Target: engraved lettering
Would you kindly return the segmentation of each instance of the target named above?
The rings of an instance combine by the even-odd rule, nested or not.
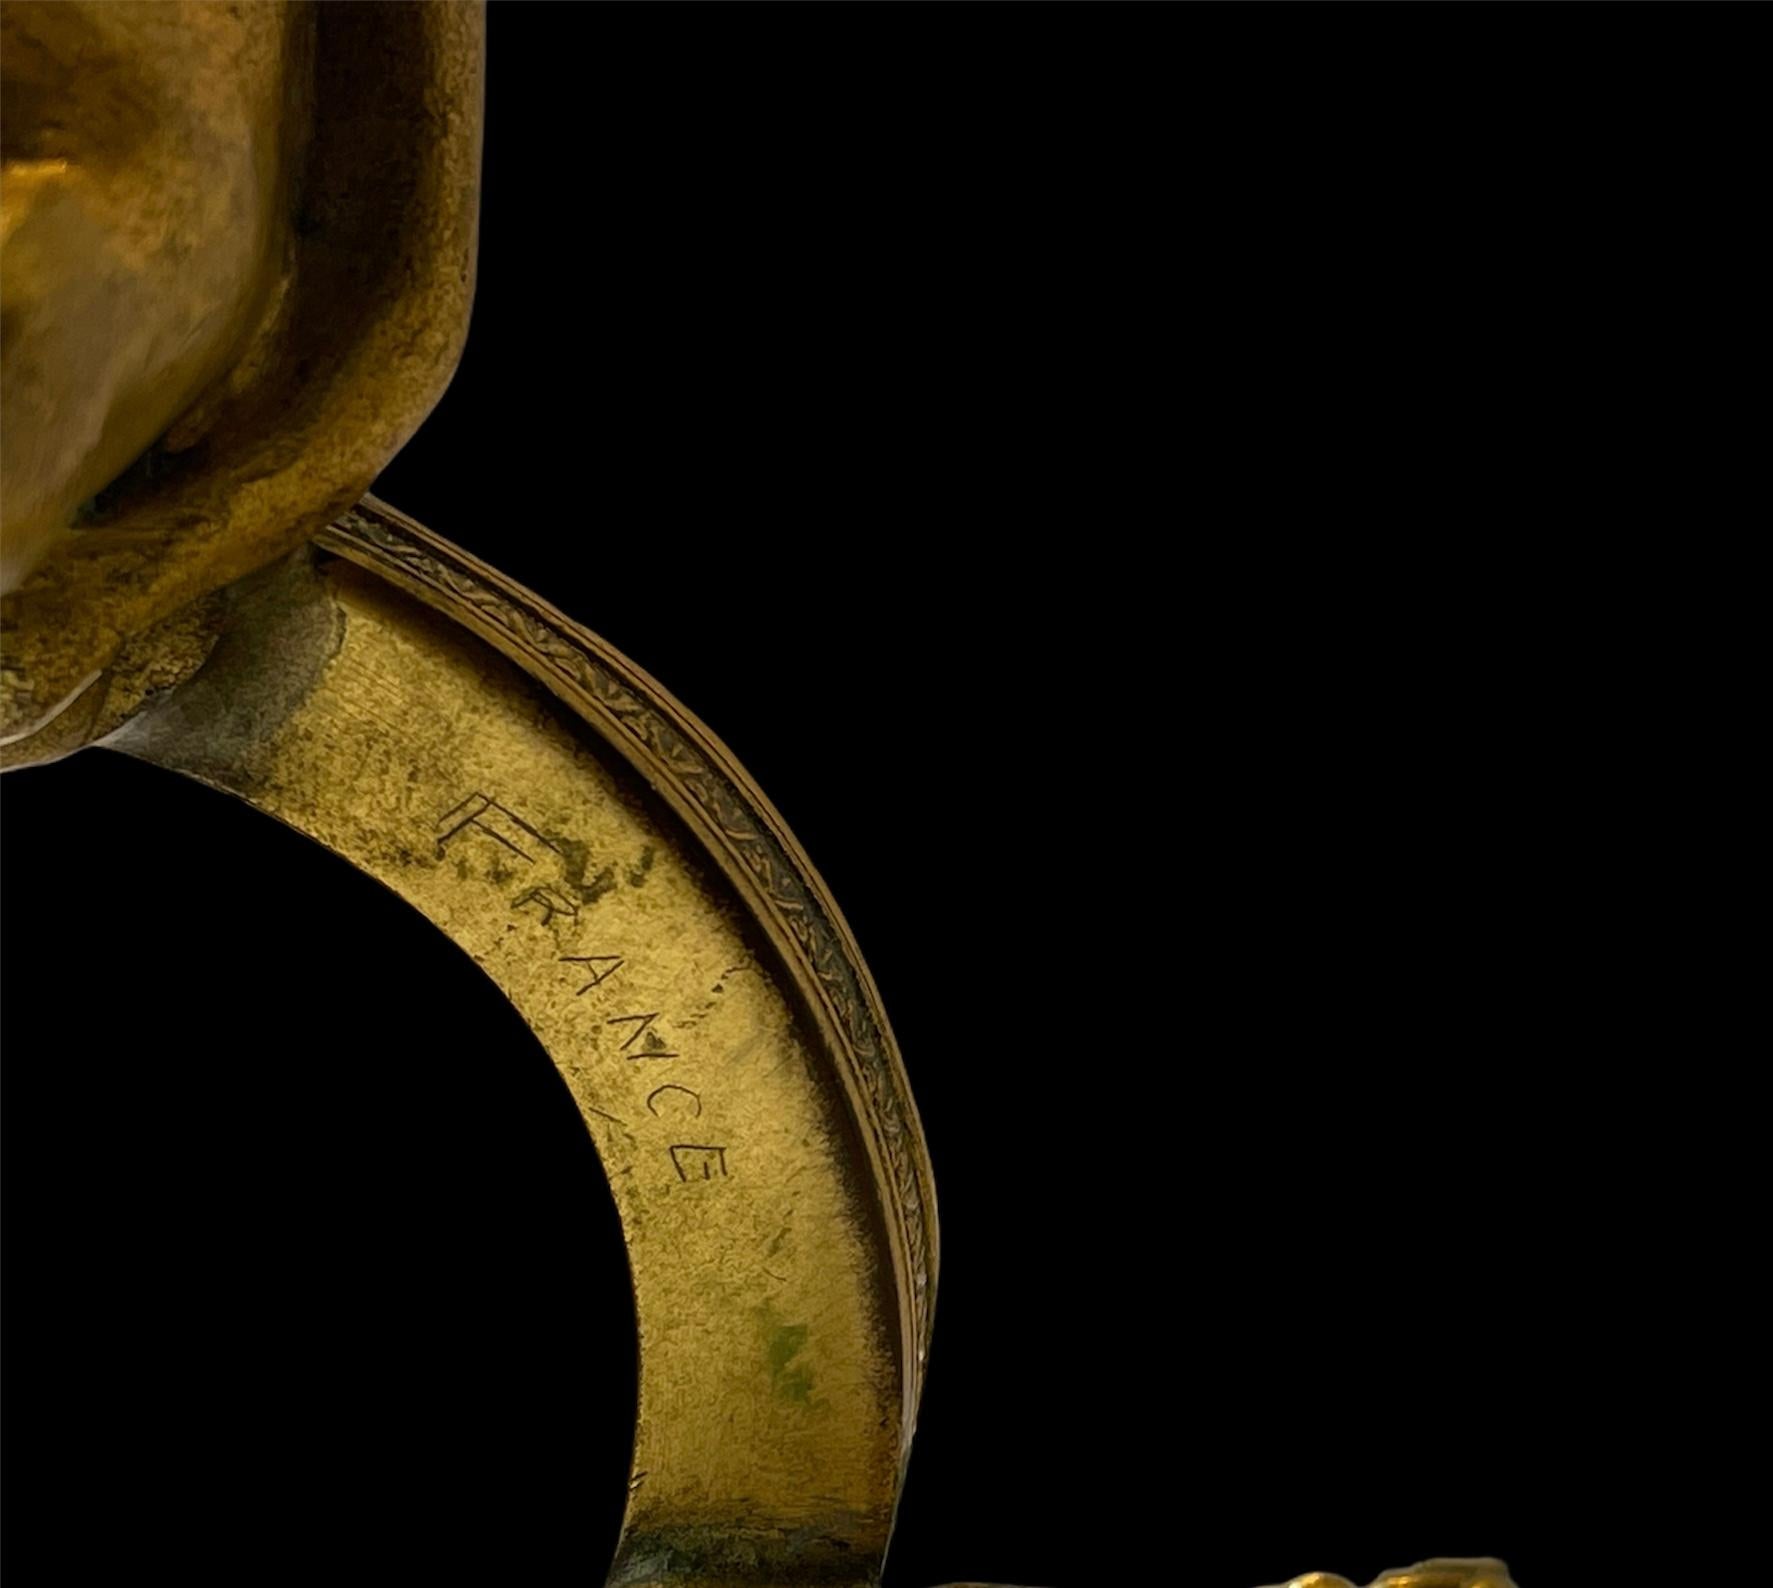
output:
[[[609,1017],[607,1024],[636,1022],[635,1029],[621,1044],[621,1050],[631,1059],[665,1059],[679,1056],[650,1028],[659,1015],[655,1012]],[[639,1051],[629,1052],[636,1042],[640,1043]]]
[[[557,913],[572,918],[579,914],[578,905],[553,888],[546,886],[532,887],[514,900],[512,908],[517,911],[532,903],[541,909],[541,923],[547,925]]]
[[[441,817],[436,824],[439,829],[447,828],[437,839],[437,855],[442,858],[449,842],[468,829],[473,829],[491,838],[528,862],[534,858],[524,844],[531,843],[558,851],[558,847],[511,810],[486,794],[477,791],[466,796]]]
[[[697,1144],[676,1144],[669,1147],[671,1159],[681,1181],[686,1183],[695,1180],[706,1181],[728,1177],[725,1146]]]
[[[575,963],[591,967],[591,979],[578,989],[575,996],[580,996],[596,987],[613,975],[625,962],[622,957],[611,955],[590,955],[586,956],[561,956],[562,963]]]
[[[702,1104],[699,1094],[689,1088],[673,1083],[668,1083],[657,1088],[647,1096],[645,1107],[656,1117],[660,1117],[660,1111],[656,1101],[663,1093],[677,1093],[689,1099],[693,1107],[694,1115],[699,1117],[702,1112]]]

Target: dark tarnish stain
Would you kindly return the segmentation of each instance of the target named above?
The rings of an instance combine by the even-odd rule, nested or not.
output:
[[[191,678],[124,725],[113,744],[134,753],[193,774],[237,793],[254,777],[255,755],[269,736],[301,708],[343,646],[346,620],[326,581],[316,571],[311,550],[305,547],[223,592],[220,632],[204,666]]]
[[[590,846],[582,841],[551,834],[548,839],[563,857],[567,885],[575,892],[582,903],[592,904],[615,888],[616,881],[614,864],[606,866],[588,881],[586,875],[591,862]]]
[[[609,1588],[636,1588],[668,1581],[718,1581],[723,1585],[774,1588],[789,1580],[803,1588],[857,1588],[876,1581],[887,1532],[878,1519],[858,1512],[839,1511],[790,1524],[761,1524],[754,1516],[725,1523],[642,1528],[624,1538],[608,1580]]]
[[[455,864],[455,870],[457,878],[464,881],[468,879],[469,871],[466,857],[457,857]]]
[[[628,867],[626,874],[628,883],[631,887],[638,888],[644,886],[655,860],[655,849],[651,844],[642,849],[637,865]]]

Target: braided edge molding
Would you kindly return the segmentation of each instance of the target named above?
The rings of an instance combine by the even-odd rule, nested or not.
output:
[[[886,1221],[903,1264],[910,1333],[906,1354],[907,1442],[914,1426],[931,1332],[938,1252],[932,1172],[904,1069],[874,985],[834,901],[772,807],[715,737],[651,678],[607,644],[517,584],[379,500],[368,495],[316,537],[317,545],[387,578],[479,633],[543,683],[594,726],[616,730],[606,735],[709,843],[724,847],[794,947],[807,986],[817,990],[856,1098],[865,1100],[863,1127],[887,1172]]]

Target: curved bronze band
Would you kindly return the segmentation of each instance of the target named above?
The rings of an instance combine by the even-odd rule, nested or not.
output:
[[[780,818],[713,737],[640,670],[532,595],[371,498],[350,507],[438,400],[465,342],[476,257],[485,17],[476,0],[349,5],[131,7],[10,0],[0,10],[6,81],[6,379],[0,386],[9,508],[0,564],[0,768],[43,763],[99,740],[224,788],[331,848],[432,918],[501,988],[559,1068],[596,1142],[625,1228],[642,1350],[635,1459],[613,1584],[711,1588],[877,1584],[918,1405],[938,1258],[929,1162],[881,1004],[840,915]],[[1509,1588],[1499,1562],[1455,1559],[1386,1575],[1385,1588]],[[1325,1575],[1290,1588],[1347,1588]],[[573,1319],[550,1320],[569,1349]]]
[[[718,741],[636,667],[531,595],[370,498],[310,549],[226,592],[220,640],[200,672],[123,728],[109,743],[222,788],[304,832],[394,889],[448,934],[504,991],[561,1070],[596,1141],[625,1227],[640,1343],[640,1399],[630,1497],[612,1584],[872,1584],[878,1580],[913,1424],[929,1327],[936,1253],[931,1182],[921,1133],[878,998],[839,914],[785,827]]]

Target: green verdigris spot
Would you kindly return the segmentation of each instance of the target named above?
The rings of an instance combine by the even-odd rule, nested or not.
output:
[[[810,1364],[794,1361],[805,1347],[809,1332],[807,1324],[779,1324],[771,1308],[764,1310],[768,1358],[773,1391],[778,1398],[803,1406],[810,1405],[813,1377]]]

